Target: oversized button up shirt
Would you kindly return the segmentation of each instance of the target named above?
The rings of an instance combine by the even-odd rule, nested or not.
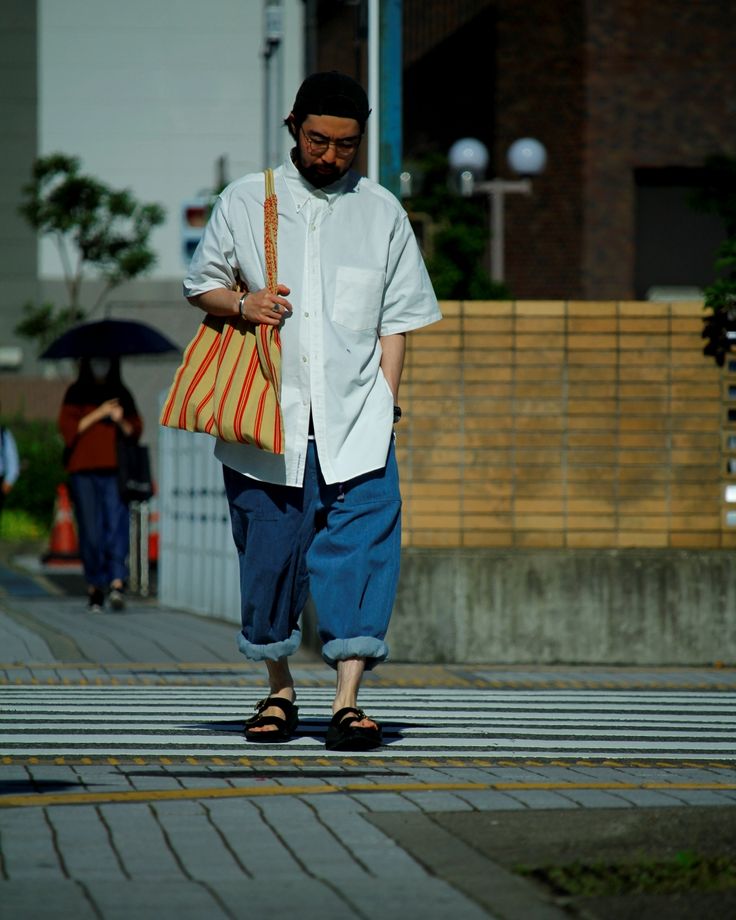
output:
[[[407,215],[395,197],[379,185],[351,172],[323,190],[312,187],[289,160],[273,171],[278,202],[278,281],[289,287],[293,313],[282,322],[282,406],[285,434],[285,454],[276,456],[253,446],[218,441],[214,452],[222,463],[248,476],[273,483],[295,486],[303,484],[311,405],[314,433],[322,473],[327,483],[344,482],[385,465],[393,421],[393,396],[380,368],[382,336],[409,332],[439,320],[441,315]],[[232,288],[236,270],[252,292],[265,288],[266,271],[263,247],[264,175],[260,173],[245,176],[228,186],[219,196],[184,283],[185,296],[192,297],[219,287]]]

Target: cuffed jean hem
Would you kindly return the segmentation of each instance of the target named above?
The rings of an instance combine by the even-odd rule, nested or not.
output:
[[[274,661],[290,656],[298,649],[301,643],[301,633],[300,629],[294,629],[288,639],[266,644],[255,644],[248,641],[241,632],[238,637],[239,650],[250,660],[257,661],[269,660]]]
[[[370,636],[341,639],[333,639],[324,644],[321,651],[322,657],[329,666],[336,670],[338,661],[355,658],[363,658],[365,662],[365,670],[371,670],[377,665],[386,659],[388,655],[388,646],[381,640]]]

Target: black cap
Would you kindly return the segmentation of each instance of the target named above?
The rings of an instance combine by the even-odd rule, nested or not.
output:
[[[292,109],[297,125],[301,124],[309,115],[328,115],[355,119],[363,130],[370,112],[367,96],[362,86],[352,78],[337,71],[314,73],[305,79],[298,91]]]

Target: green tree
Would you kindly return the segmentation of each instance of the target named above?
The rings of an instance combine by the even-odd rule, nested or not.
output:
[[[706,160],[706,182],[691,197],[691,203],[697,210],[718,215],[723,219],[726,230],[726,238],[717,251],[714,269],[718,276],[705,290],[703,338],[707,340],[702,353],[712,356],[719,366],[723,366],[733,343],[728,334],[736,334],[736,156],[717,155]]]
[[[63,443],[56,424],[50,421],[26,419],[21,414],[11,418],[0,418],[0,424],[6,425],[13,434],[17,445],[21,464],[20,475],[5,504],[4,513],[15,510],[24,512],[45,529],[50,526],[52,517],[57,485],[64,480],[66,475],[61,464]]]
[[[480,199],[463,197],[451,189],[447,181],[448,169],[447,157],[439,154],[429,156],[418,164],[419,170],[423,175],[422,192],[407,201],[407,210],[429,215],[434,227],[432,251],[425,262],[438,298],[448,300],[487,299],[510,299],[511,295],[506,284],[493,281],[483,263],[483,257],[488,243],[489,225],[487,209]]]
[[[15,329],[18,334],[38,341],[41,347],[67,327],[85,316],[86,312],[81,303],[82,286],[90,271],[103,280],[102,288],[90,312],[98,308],[114,288],[146,272],[155,264],[156,256],[149,244],[150,232],[164,221],[165,211],[159,204],[138,202],[129,190],[114,190],[96,178],[81,173],[78,157],[58,153],[36,159],[33,166],[31,183],[24,187],[20,212],[40,236],[50,236],[57,247],[63,268],[68,302],[59,308],[49,303],[25,305],[23,319]]]

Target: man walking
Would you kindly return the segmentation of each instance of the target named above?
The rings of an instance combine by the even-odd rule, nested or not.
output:
[[[370,111],[365,91],[352,79],[335,71],[309,76],[300,87],[286,124],[296,144],[286,162],[274,170],[279,216],[279,286],[276,295],[265,290],[265,259],[263,249],[263,174],[251,174],[234,182],[220,194],[185,281],[185,294],[192,303],[211,314],[279,326],[282,346],[281,400],[285,435],[285,454],[276,456],[249,445],[218,442],[214,453],[223,464],[234,538],[239,555],[242,604],[240,648],[247,658],[266,662],[271,693],[246,723],[246,739],[256,742],[288,741],[297,726],[294,683],[287,660],[300,643],[299,618],[310,591],[316,607],[323,659],[337,671],[337,683],[326,747],[341,750],[370,749],[382,743],[381,727],[357,707],[361,675],[387,657],[385,638],[398,582],[400,543],[400,498],[392,431],[400,415],[398,396],[407,333],[442,318],[407,216],[390,192],[351,171]],[[250,292],[242,296],[233,289],[237,272]]]

